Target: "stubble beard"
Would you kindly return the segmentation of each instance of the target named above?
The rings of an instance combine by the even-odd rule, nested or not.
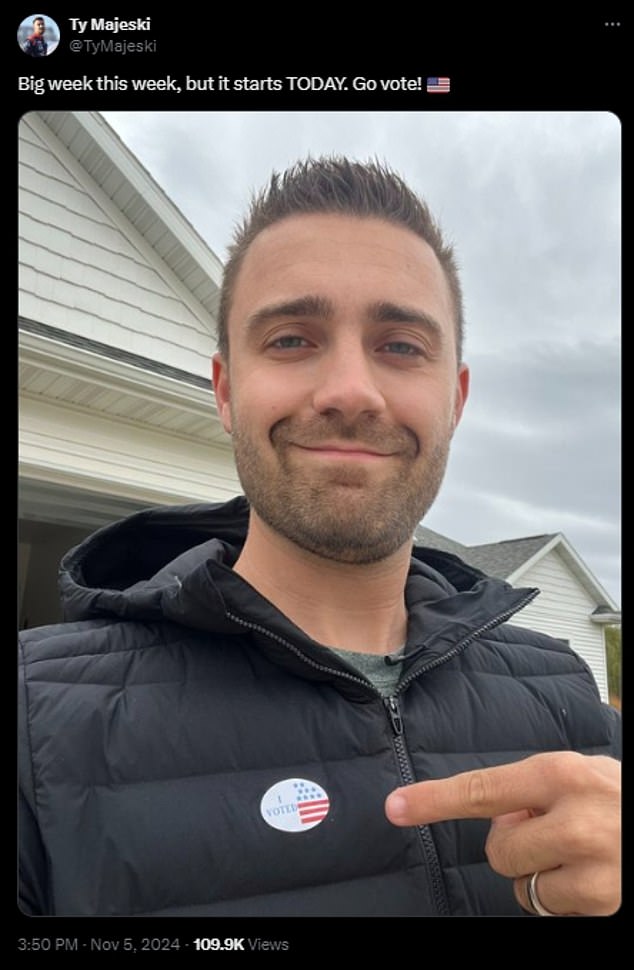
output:
[[[370,564],[387,558],[404,545],[412,543],[414,530],[435,500],[444,476],[449,452],[450,434],[435,442],[427,454],[414,432],[406,428],[387,428],[370,419],[347,425],[337,418],[298,423],[286,418],[272,427],[266,449],[256,443],[234,414],[233,437],[236,465],[243,490],[252,508],[269,527],[302,549],[326,559],[349,564]],[[390,475],[377,476],[373,467],[313,465],[311,461],[303,461],[298,445],[313,445],[332,439],[358,442],[394,453]]]

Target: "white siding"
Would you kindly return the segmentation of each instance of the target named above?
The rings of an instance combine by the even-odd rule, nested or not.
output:
[[[20,315],[208,378],[210,357],[215,348],[214,321],[163,262],[145,239],[137,232],[40,119],[27,116],[20,122],[20,245]]]
[[[597,605],[573,574],[555,548],[549,552],[524,574],[515,585],[540,588],[541,593],[533,602],[513,618],[512,622],[519,626],[536,629],[554,637],[567,640],[572,649],[587,662],[593,673],[603,699],[608,701],[607,670],[603,628],[591,621],[589,617]]]
[[[21,402],[20,475],[27,479],[86,489],[134,499],[149,505],[227,500],[240,492],[231,449],[197,442],[185,436],[160,432],[139,424],[105,416],[76,406],[55,404],[48,400],[24,397]]]

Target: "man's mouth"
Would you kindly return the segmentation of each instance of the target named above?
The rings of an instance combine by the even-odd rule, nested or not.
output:
[[[379,451],[375,446],[365,445],[359,442],[321,442],[313,445],[297,444],[295,446],[306,452],[322,457],[345,460],[379,459],[390,457],[394,452]]]
[[[420,450],[417,437],[410,429],[387,426],[379,426],[374,422],[357,422],[357,426],[345,425],[343,421],[331,421],[315,420],[302,422],[283,419],[271,428],[270,437],[273,447],[277,449],[292,448],[303,452],[309,457],[337,460],[342,462],[361,461],[376,462],[397,456],[415,458]]]

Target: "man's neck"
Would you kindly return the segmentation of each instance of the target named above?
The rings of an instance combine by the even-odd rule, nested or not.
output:
[[[233,570],[238,573],[309,636],[323,645],[367,653],[386,654],[398,649],[406,640],[407,618],[404,591],[410,560],[410,548],[404,547],[382,562],[359,565],[337,562],[307,552],[273,531],[252,511],[247,539]]]

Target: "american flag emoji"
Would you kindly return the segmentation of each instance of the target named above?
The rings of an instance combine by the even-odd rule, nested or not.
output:
[[[324,790],[318,786],[304,781],[294,782],[298,812],[302,825],[313,824],[321,821],[328,813],[330,806],[330,801]]]
[[[428,77],[427,80],[426,87],[427,93],[450,93],[450,77]]]

